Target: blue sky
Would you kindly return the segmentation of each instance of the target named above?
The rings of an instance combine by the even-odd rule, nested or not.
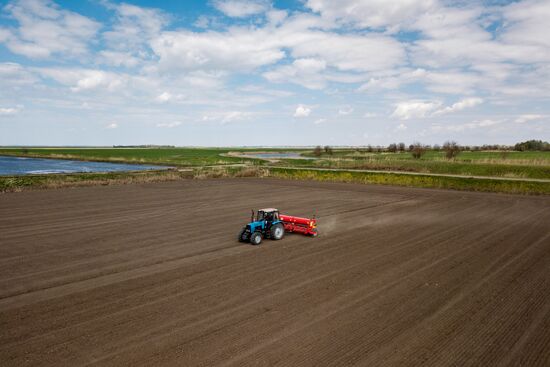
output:
[[[547,36],[550,0],[497,1],[389,0],[284,0],[138,1],[118,2],[105,0],[76,1],[18,0],[0,2],[0,145],[97,145],[162,144],[190,146],[386,145],[393,142],[439,144],[451,139],[463,144],[509,144],[528,139],[550,140],[550,40]]]

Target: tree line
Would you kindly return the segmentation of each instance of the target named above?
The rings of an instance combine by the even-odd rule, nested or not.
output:
[[[461,151],[499,151],[503,152],[514,151],[550,151],[550,143],[539,140],[530,140],[524,142],[518,143],[513,146],[503,145],[461,146],[455,141],[447,141],[442,145],[437,144],[433,145],[427,145],[417,142],[413,143],[408,146],[403,142],[390,144],[386,147],[369,145],[364,148],[355,148],[360,152],[376,152],[403,153],[408,152],[416,159],[420,159],[428,150],[437,151],[443,151],[447,159],[452,159],[459,155]],[[313,150],[314,155],[319,157],[324,154],[333,155],[334,153],[333,148],[329,146],[322,147],[317,145]]]

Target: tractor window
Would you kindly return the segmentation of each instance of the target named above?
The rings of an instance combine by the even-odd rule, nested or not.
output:
[[[257,215],[257,221],[261,221],[264,220],[264,213],[265,212],[259,211]]]

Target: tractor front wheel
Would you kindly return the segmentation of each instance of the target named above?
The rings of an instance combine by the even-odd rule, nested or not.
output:
[[[239,233],[239,234],[238,238],[239,242],[245,242],[249,240],[249,234],[247,232],[246,228],[243,228]]]
[[[262,237],[261,233],[257,232],[255,232],[251,234],[250,239],[250,243],[253,245],[260,245],[261,241],[262,241]]]
[[[274,240],[279,240],[283,238],[285,232],[284,230],[284,226],[280,223],[277,224],[272,226],[270,230],[270,237]]]

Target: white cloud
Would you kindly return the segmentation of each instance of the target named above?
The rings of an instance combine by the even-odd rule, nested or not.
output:
[[[542,46],[547,49],[550,45],[550,40],[548,36],[548,20],[550,17],[550,2],[542,0],[526,0],[519,2],[515,2],[505,7],[503,11],[504,16],[507,21],[505,25],[505,30],[502,37],[505,42],[515,44],[528,44],[536,46]]]
[[[395,109],[391,116],[391,117],[398,118],[402,120],[407,120],[413,118],[421,118],[430,117],[452,113],[476,106],[483,102],[482,98],[473,97],[463,99],[455,103],[450,106],[442,107],[442,103],[439,101],[423,101],[417,100],[401,102],[397,104]]]
[[[478,98],[467,98],[455,103],[452,105],[441,109],[434,112],[433,115],[438,115],[456,112],[464,109],[473,107],[482,103],[484,99]]]
[[[19,64],[15,63],[8,62],[6,63],[0,63],[0,84],[3,88],[7,88],[8,86],[19,87],[35,83],[38,79],[31,72]]]
[[[407,126],[404,124],[402,123],[398,125],[395,129],[395,131],[400,132],[407,130]]]
[[[104,128],[109,129],[115,129],[119,127],[120,126],[116,123],[115,122],[111,123],[105,126],[107,127]]]
[[[319,124],[323,123],[327,121],[325,118],[321,118],[316,120],[315,119],[314,124]]]
[[[343,71],[365,71],[388,70],[395,66],[404,62],[406,57],[404,47],[397,41],[391,37],[371,34],[363,35],[346,35],[324,32],[309,32],[301,35],[303,41],[295,44],[289,43],[292,49],[292,56],[299,58],[317,58],[326,61],[327,64]]]
[[[84,90],[95,89],[99,87],[104,87],[110,90],[116,89],[123,83],[117,78],[111,78],[111,75],[102,71],[90,71],[85,73],[83,77],[77,81],[76,86],[72,87],[71,89],[76,92],[82,91]]]
[[[476,88],[482,81],[479,74],[468,72],[451,69],[442,71],[427,72],[422,79],[429,91],[437,93],[454,94],[470,94],[474,92]]]
[[[284,20],[280,25],[268,24],[262,27],[233,26],[221,31],[194,32],[186,30],[163,32],[151,41],[151,46],[159,61],[158,65],[161,71],[202,70],[224,70],[236,72],[248,72],[262,66],[275,64],[287,56],[287,49],[293,59],[291,65],[281,66],[265,73],[264,77],[276,82],[291,80],[315,90],[323,87],[326,79],[347,82],[355,82],[358,78],[347,79],[341,75],[327,77],[318,75],[331,68],[344,72],[359,72],[389,70],[406,61],[405,48],[396,40],[388,36],[377,34],[358,35],[329,32],[319,30],[318,18],[304,15],[295,15]]]
[[[462,132],[468,130],[493,127],[493,126],[501,124],[505,122],[505,120],[484,119],[480,120],[474,120],[472,123],[443,125],[437,124],[432,126],[432,130],[437,131],[441,131]]]
[[[151,45],[155,53],[159,58],[159,66],[163,71],[193,70],[231,70],[243,72],[260,66],[274,63],[284,57],[284,52],[274,45],[268,34],[261,31],[250,31],[246,29],[236,29],[226,33],[218,32],[209,32],[197,33],[188,31],[164,32],[159,37],[152,41]]]
[[[202,121],[218,121],[224,124],[248,119],[253,115],[249,112],[243,111],[226,111],[224,112],[211,112],[207,113],[202,116]]]
[[[23,107],[21,106],[18,106],[14,107],[0,107],[0,116],[3,115],[14,115],[20,112]]]
[[[478,73],[462,71],[462,70],[449,69],[442,71],[428,71],[422,68],[410,69],[405,68],[403,69],[395,69],[378,77],[371,77],[368,82],[359,87],[357,91],[372,92],[377,92],[385,90],[395,90],[400,88],[404,85],[415,83],[423,83],[429,91],[437,93],[454,94],[470,94],[474,92],[476,88],[483,83],[484,78]],[[490,77],[491,82],[499,78],[493,73]]]
[[[354,110],[353,107],[349,106],[345,106],[345,107],[339,109],[338,112],[339,115],[348,115],[352,114]]]
[[[173,121],[175,122],[163,123],[157,123],[156,126],[160,128],[173,128],[181,125],[183,123],[179,121]]]
[[[521,123],[519,124],[525,123],[529,121],[538,120],[542,119],[546,116],[538,114],[522,114],[524,115],[520,115],[515,121],[517,123]]]
[[[276,26],[281,24],[287,17],[289,13],[285,10],[273,9],[266,13],[266,17],[267,17],[269,23]]]
[[[362,116],[365,118],[372,118],[377,116],[377,114],[375,113],[367,112]]]
[[[403,120],[407,120],[413,118],[422,118],[431,113],[435,110],[441,106],[441,102],[433,101],[409,101],[405,102],[401,102],[397,104],[395,109],[391,116]]]
[[[397,89],[404,84],[407,84],[415,82],[425,77],[427,73],[424,69],[419,68],[415,70],[401,69],[397,69],[378,77],[370,77],[367,83],[362,84],[357,90],[361,92],[366,91],[377,91],[385,89],[391,90],[393,89]]]
[[[122,66],[127,67],[133,67],[137,66],[140,62],[139,58],[134,56],[128,52],[121,52],[117,51],[103,50],[98,53],[98,61],[99,63],[118,67]]]
[[[264,0],[216,0],[213,4],[215,8],[230,17],[238,17],[236,18],[246,17],[257,14],[262,13],[268,10],[270,6],[269,2]]]
[[[246,119],[250,117],[250,113],[246,112],[238,111],[231,111],[224,114],[222,119],[221,120],[222,123],[227,123],[241,120]]]
[[[8,29],[2,28],[0,26],[0,43],[6,42],[10,37],[11,39],[11,33]]]
[[[312,111],[311,108],[301,104],[296,107],[293,117],[306,117],[310,115]]]
[[[308,0],[306,4],[309,8],[327,18],[332,19],[337,19],[346,23],[351,23],[358,27],[369,28],[383,28],[388,27],[396,31],[402,23],[407,23],[412,19],[434,7],[438,2],[435,0],[401,0],[397,1],[379,0]]]
[[[9,3],[3,9],[18,23],[17,27],[4,29],[0,38],[0,42],[5,42],[9,50],[14,53],[37,59],[48,58],[54,55],[62,55],[66,57],[84,56],[89,53],[88,44],[94,38],[100,27],[100,24],[82,15],[62,9],[50,0],[20,0]]]
[[[164,91],[166,92],[164,92],[156,97],[156,101],[161,103],[170,101],[173,97],[171,93]]]
[[[126,83],[128,78],[123,75],[100,70],[84,69],[72,69],[50,68],[41,68],[36,69],[42,76],[54,79],[56,81],[62,84],[70,87],[71,91],[76,92],[80,92],[88,90],[101,89],[109,91],[113,91],[119,89]]]
[[[290,82],[301,85],[310,89],[323,89],[326,85],[326,79],[320,73],[326,69],[326,61],[312,58],[295,59],[292,64],[281,66],[271,71],[265,72],[263,75],[266,79],[272,82]]]
[[[487,28],[487,13],[491,13],[490,8],[485,8],[481,6],[441,7],[425,13],[417,18],[411,28],[422,33],[423,37],[413,42],[411,49],[411,57],[414,62],[437,68],[452,67],[461,68],[485,64],[519,63],[526,64],[531,64],[539,62],[550,62],[550,52],[548,52],[548,42],[543,35],[547,28],[546,23],[549,6],[547,2],[526,0],[499,9],[494,7],[488,25],[493,22],[501,9],[502,25],[494,36]]]
[[[155,37],[159,35],[164,26],[168,25],[170,18],[165,13],[157,9],[141,7],[125,3],[119,4],[115,4],[108,2],[104,2],[108,9],[115,11],[116,15],[116,20],[111,30],[104,32],[103,36],[106,40],[111,48],[135,53],[135,51],[142,56],[146,56],[145,44]]]

